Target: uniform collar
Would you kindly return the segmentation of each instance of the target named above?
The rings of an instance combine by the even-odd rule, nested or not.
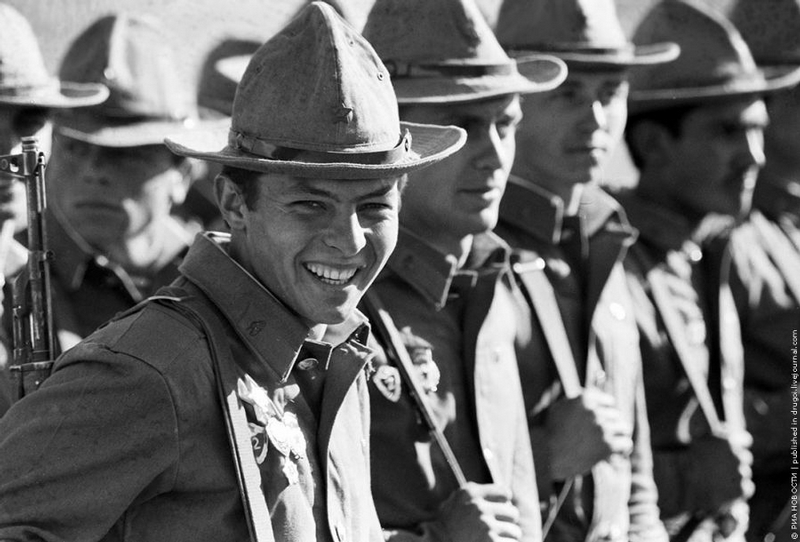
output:
[[[766,216],[773,220],[777,220],[781,215],[788,214],[793,215],[794,222],[798,222],[797,212],[800,208],[800,196],[775,182],[765,178],[759,178],[753,196],[753,207],[759,210]]]
[[[500,213],[501,219],[530,235],[550,244],[560,244],[564,236],[565,202],[560,197],[529,181],[512,174],[509,179],[505,194],[501,202]],[[618,203],[600,188],[593,185],[586,185],[581,195],[580,209],[578,215],[582,237],[589,238],[605,227],[615,217],[627,227],[627,220]]]
[[[444,254],[401,225],[397,247],[387,263],[387,269],[395,274],[416,290],[439,310],[446,305],[448,297],[455,288],[475,286],[480,271],[493,268],[499,269],[508,265],[509,248],[498,236],[489,232],[475,235],[472,248],[464,267],[459,270],[455,256]]]
[[[136,279],[120,266],[111,261],[107,257],[91,248],[78,234],[59,213],[54,210],[47,217],[47,229],[49,248],[55,253],[51,263],[53,270],[62,279],[64,288],[69,291],[77,291],[83,285],[87,272],[92,265],[106,269],[114,273],[133,299],[138,301],[144,298]],[[168,236],[167,242],[169,247],[177,256],[156,271],[172,266],[177,267],[178,261],[188,246],[188,240],[178,224],[171,218],[164,224],[163,235]]]
[[[626,211],[628,217],[633,226],[639,230],[641,240],[646,243],[659,249],[664,252],[675,250],[685,250],[687,242],[692,242],[696,227],[693,223],[677,213],[655,203],[641,198],[633,190],[620,194],[619,199]]]
[[[344,342],[343,338],[361,345],[366,345],[369,330],[366,318],[356,310],[347,321],[330,329],[325,338],[335,343],[311,339],[311,328],[303,322],[298,315],[279,300],[227,254],[231,236],[223,233],[210,232],[197,235],[195,241],[180,267],[181,273],[204,292],[224,315],[250,350],[277,374],[281,382],[286,382],[296,362],[309,358],[315,358],[321,366],[327,368],[334,345]]]

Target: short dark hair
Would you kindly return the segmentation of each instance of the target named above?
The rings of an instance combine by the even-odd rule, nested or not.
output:
[[[624,136],[631,157],[636,167],[640,170],[644,165],[644,161],[633,136],[636,126],[640,123],[646,121],[660,125],[672,136],[676,138],[681,136],[683,128],[683,123],[686,117],[693,111],[698,108],[698,104],[691,104],[682,106],[656,110],[633,114],[629,115]]]
[[[259,188],[260,184],[259,179],[264,173],[225,165],[218,175],[228,178],[235,184],[243,198],[246,206],[250,210],[254,209],[259,196]]]

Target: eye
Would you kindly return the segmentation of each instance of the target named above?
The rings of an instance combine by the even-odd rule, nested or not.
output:
[[[290,204],[292,208],[300,212],[307,213],[319,213],[325,211],[325,206],[323,202],[315,200],[299,200],[293,202]]]
[[[507,118],[499,119],[495,124],[498,134],[503,138],[509,137],[514,135],[516,128],[519,123],[521,119],[516,117],[505,117]]]

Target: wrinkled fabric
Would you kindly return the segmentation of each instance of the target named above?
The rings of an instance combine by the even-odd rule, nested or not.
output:
[[[398,329],[403,331],[405,344],[411,355],[417,354],[423,381],[431,382],[431,361],[439,374],[435,390],[428,386],[427,396],[437,423],[449,441],[468,481],[480,483],[494,483],[509,488],[519,512],[524,541],[534,542],[542,538],[534,473],[514,350],[514,309],[505,244],[489,233],[476,236],[466,265],[458,270],[454,258],[445,256],[402,227],[398,245],[386,268],[373,285]],[[404,384],[395,385],[398,377],[387,361],[382,343],[374,361],[376,370],[369,382],[372,411],[372,446],[373,490],[379,515],[388,540],[445,541],[441,526],[435,521],[440,505],[458,486],[437,445],[431,441]]]
[[[645,201],[632,194],[625,194],[621,200],[633,225],[640,231],[639,241],[633,246],[625,262],[641,339],[647,405],[651,428],[655,478],[659,493],[659,503],[665,523],[678,529],[692,514],[705,513],[702,495],[714,492],[715,481],[699,474],[697,464],[704,459],[696,455],[692,443],[709,434],[709,427],[698,407],[697,401],[674,345],[678,340],[684,343],[697,370],[705,379],[719,417],[726,425],[732,442],[741,438],[745,430],[743,407],[743,358],[738,318],[727,285],[727,269],[724,256],[729,221],[721,217],[719,221],[710,220],[698,227],[654,203]],[[672,310],[679,315],[681,337],[675,337],[664,323],[661,307],[654,300],[647,274],[655,267],[665,276]],[[745,527],[747,518],[746,506],[740,500],[743,522],[739,528]],[[711,526],[696,533],[710,539],[714,522]]]
[[[54,373],[40,390],[16,404],[0,422],[0,540],[92,541],[157,540],[186,541],[250,540],[214,376],[208,344],[199,327],[168,302],[152,302],[106,326],[58,359]],[[238,394],[245,404],[276,540],[379,541],[381,534],[369,489],[368,403],[364,370],[371,354],[362,343],[367,341],[363,317],[355,315],[345,342],[338,346],[308,339],[309,329],[226,254],[223,234],[199,236],[181,268],[182,277],[160,293],[172,296],[190,294],[205,300],[220,317],[232,351],[232,360],[240,380]],[[276,442],[269,422],[281,424],[289,436],[289,449]],[[312,369],[319,371],[314,378],[304,373]]]
[[[666,541],[666,534],[660,521],[653,475],[638,338],[631,301],[621,262],[636,235],[616,202],[597,187],[585,187],[578,217],[564,218],[564,201],[537,186],[513,175],[501,205],[500,223],[495,231],[512,246],[515,260],[524,265],[538,262],[554,290],[559,312],[551,316],[563,322],[584,386],[597,388],[613,396],[624,420],[633,427],[634,450],[629,458],[600,462],[591,473],[579,478],[582,491],[571,490],[546,540],[551,541],[599,540]],[[518,343],[518,357],[543,508],[547,510],[561,490],[561,483],[552,479],[549,470],[549,452],[545,443],[547,406],[559,397],[560,391],[553,395],[557,372],[541,326],[528,302],[519,308],[526,326]]]

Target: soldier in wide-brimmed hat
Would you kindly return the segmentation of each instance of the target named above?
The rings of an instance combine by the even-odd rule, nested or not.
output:
[[[753,478],[756,492],[750,500],[750,526],[747,536],[752,541],[762,541],[770,532],[782,542],[790,540],[790,499],[786,489],[786,477],[791,468],[791,458],[787,452],[787,428],[792,425],[791,383],[785,378],[791,355],[786,346],[800,327],[800,166],[800,88],[796,85],[770,94],[764,98],[770,121],[764,133],[765,164],[758,176],[750,216],[732,234],[732,261],[731,286],[740,316],[745,359],[744,391],[746,425],[753,437]],[[738,0],[729,16],[748,44],[759,68],[768,74],[800,68],[800,3],[796,0]]]
[[[654,7],[635,31],[635,44],[670,39],[680,44],[681,55],[675,62],[659,68],[641,68],[632,75],[629,105],[631,112],[626,138],[641,177],[636,188],[621,200],[640,235],[626,261],[633,288],[638,289],[636,313],[641,333],[648,407],[651,421],[654,468],[663,520],[672,534],[681,537],[742,539],[747,523],[747,500],[752,493],[750,441],[743,414],[743,355],[739,324],[728,281],[730,257],[726,250],[729,223],[748,211],[757,173],[764,164],[763,131],[769,119],[762,97],[799,82],[800,70],[790,67],[769,72],[760,71],[740,34],[724,16],[692,1],[665,0]]]
[[[366,345],[370,328],[355,307],[396,244],[401,189],[406,175],[442,160],[462,146],[466,135],[459,128],[400,123],[389,74],[369,44],[325,3],[314,2],[256,52],[239,84],[229,128],[199,132],[181,131],[167,140],[175,153],[223,164],[215,185],[221,211],[232,232],[199,234],[180,268],[181,277],[149,302],[120,317],[62,356],[41,388],[15,405],[0,422],[0,501],[2,505],[1,539],[225,541],[320,540],[375,542],[383,539],[371,494],[368,400],[365,376],[372,353]]]
[[[389,69],[403,120],[459,125],[468,132],[467,144],[452,160],[410,176],[401,211],[399,246],[365,300],[367,309],[374,309],[371,295],[379,297],[397,327],[403,331],[403,345],[380,344],[388,354],[375,356],[376,373],[371,377],[373,488],[379,516],[389,539],[405,540],[412,536],[430,540],[484,541],[505,538],[534,541],[540,537],[540,519],[529,440],[513,347],[515,314],[505,244],[489,232],[496,225],[498,207],[514,155],[514,130],[520,119],[519,95],[541,92],[557,86],[566,74],[563,62],[541,55],[515,61],[505,54],[472,0],[378,0],[373,6],[363,31]],[[391,350],[408,349],[420,374],[435,423],[449,442],[468,484],[455,478],[440,449],[420,427],[407,382],[400,381]]]
[[[70,347],[117,313],[126,310],[178,276],[177,267],[190,244],[194,232],[170,215],[172,206],[182,202],[193,176],[192,164],[184,158],[174,156],[162,143],[168,133],[199,128],[192,86],[179,78],[174,57],[159,23],[149,17],[122,13],[101,17],[82,32],[69,47],[60,66],[60,77],[86,84],[102,84],[109,88],[109,98],[99,105],[60,113],[55,119],[53,150],[48,166],[48,235],[51,249],[57,255],[52,264],[56,331],[62,350]]]
[[[60,81],[47,72],[36,38],[27,20],[11,6],[0,4],[0,22],[4,29],[0,38],[0,156],[20,152],[22,137],[36,137],[40,148],[49,159],[51,139],[51,111],[90,106],[102,102],[108,95],[108,90],[100,84],[84,84]],[[14,233],[26,227],[25,190],[24,184],[13,178],[0,175],[0,280],[0,284],[18,273],[26,263],[27,253],[24,247],[13,239]],[[10,403],[5,375],[5,367],[8,357],[3,351],[0,355],[0,416],[7,409]],[[6,338],[0,350],[10,346]],[[10,292],[6,292],[6,298],[10,298]]]
[[[568,63],[568,79],[558,88],[523,101],[524,119],[517,132],[517,154],[509,185],[500,207],[500,222],[496,230],[514,249],[514,268],[524,293],[531,330],[520,346],[520,370],[531,432],[541,502],[546,514],[547,541],[600,540],[664,540],[666,536],[658,514],[641,377],[642,366],[630,296],[621,263],[636,235],[617,202],[599,187],[604,167],[621,140],[626,120],[627,81],[632,67],[661,66],[677,57],[678,47],[668,40],[648,46],[635,46],[625,37],[612,0],[505,0],[500,8],[496,32],[501,43],[513,56],[550,52]]]

